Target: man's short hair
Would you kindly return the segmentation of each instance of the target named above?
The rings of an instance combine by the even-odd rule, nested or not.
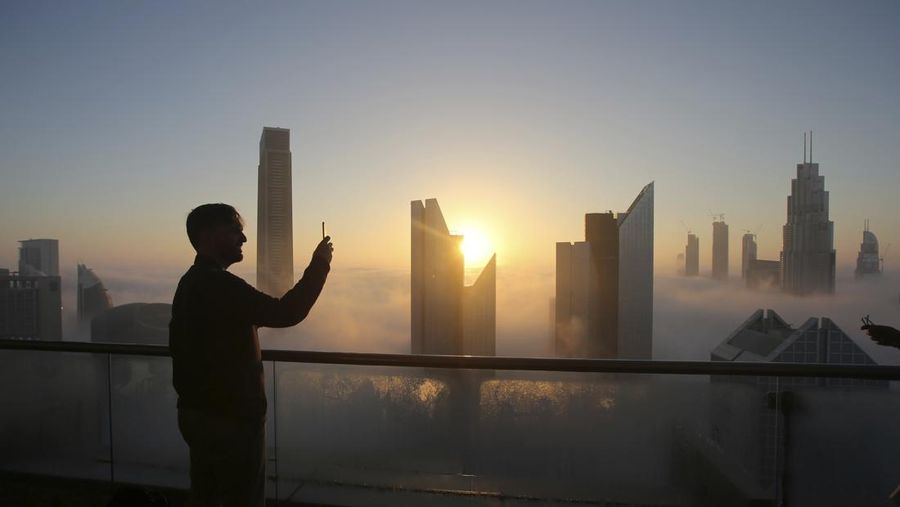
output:
[[[199,206],[193,209],[189,214],[186,221],[186,226],[187,234],[192,245],[197,248],[201,233],[220,225],[227,225],[235,223],[243,225],[243,219],[234,207],[230,205],[222,203],[211,203]]]

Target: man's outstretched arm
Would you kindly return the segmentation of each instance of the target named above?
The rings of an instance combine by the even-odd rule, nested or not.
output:
[[[900,331],[892,327],[872,324],[867,324],[860,328],[866,331],[873,341],[880,345],[894,347],[900,349]]]
[[[321,241],[313,252],[312,259],[299,281],[285,294],[280,299],[271,297],[248,286],[253,292],[250,300],[249,317],[253,324],[262,327],[290,327],[305,319],[321,292],[329,273],[333,247],[329,236]]]

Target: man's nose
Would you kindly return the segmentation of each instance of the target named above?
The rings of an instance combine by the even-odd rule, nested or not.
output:
[[[240,236],[241,243],[243,243],[247,242],[247,238],[244,233],[241,233],[241,238]]]

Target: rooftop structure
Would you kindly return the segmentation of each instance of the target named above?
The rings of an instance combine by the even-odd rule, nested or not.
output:
[[[797,328],[791,326],[773,310],[764,311],[760,309],[753,314],[711,352],[711,361],[753,361],[826,364],[872,365],[877,364],[860,347],[831,320],[827,318],[810,318]]]

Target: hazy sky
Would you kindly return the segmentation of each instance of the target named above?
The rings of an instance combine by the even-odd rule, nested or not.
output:
[[[16,240],[31,237],[59,237],[63,262],[79,259],[92,264],[183,266],[191,257],[181,224],[190,208],[207,200],[234,203],[248,219],[250,242],[245,270],[254,262],[258,141],[263,125],[288,127],[292,133],[296,256],[304,265],[324,218],[336,240],[338,265],[401,268],[409,265],[409,200],[437,197],[452,229],[479,228],[493,241],[501,265],[551,266],[555,241],[582,239],[584,212],[625,209],[644,184],[656,180],[657,268],[669,267],[684,244],[682,221],[701,235],[702,262],[708,265],[711,233],[709,212],[724,213],[731,226],[733,263],[738,258],[741,229],[758,231],[761,257],[777,257],[791,175],[802,156],[802,131],[815,131],[814,154],[830,192],[840,266],[854,263],[864,217],[869,217],[883,244],[897,243],[900,142],[900,5],[896,2],[413,2],[277,2],[255,3],[19,2],[7,5],[0,19],[0,167],[1,265],[15,263]]]
[[[583,239],[584,212],[623,211],[647,181],[656,180],[656,271],[673,270],[674,256],[684,248],[685,224],[700,234],[702,270],[709,270],[712,212],[725,214],[731,228],[732,266],[738,265],[741,229],[759,233],[760,258],[777,258],[790,180],[802,155],[802,131],[814,130],[814,153],[830,193],[840,270],[854,262],[866,217],[883,244],[899,243],[900,189],[900,2],[734,2],[717,0],[702,2],[272,2],[225,5],[221,2],[14,2],[4,6],[0,27],[0,266],[15,265],[17,240],[32,237],[59,237],[62,263],[81,260],[99,269],[179,270],[190,262],[192,253],[182,230],[186,213],[200,202],[221,201],[235,204],[247,219],[250,242],[241,272],[254,272],[258,141],[263,125],[292,130],[295,248],[298,270],[306,263],[324,219],[336,241],[336,267],[409,269],[409,200],[437,197],[452,230],[479,229],[493,242],[501,269],[552,269],[555,241]]]

